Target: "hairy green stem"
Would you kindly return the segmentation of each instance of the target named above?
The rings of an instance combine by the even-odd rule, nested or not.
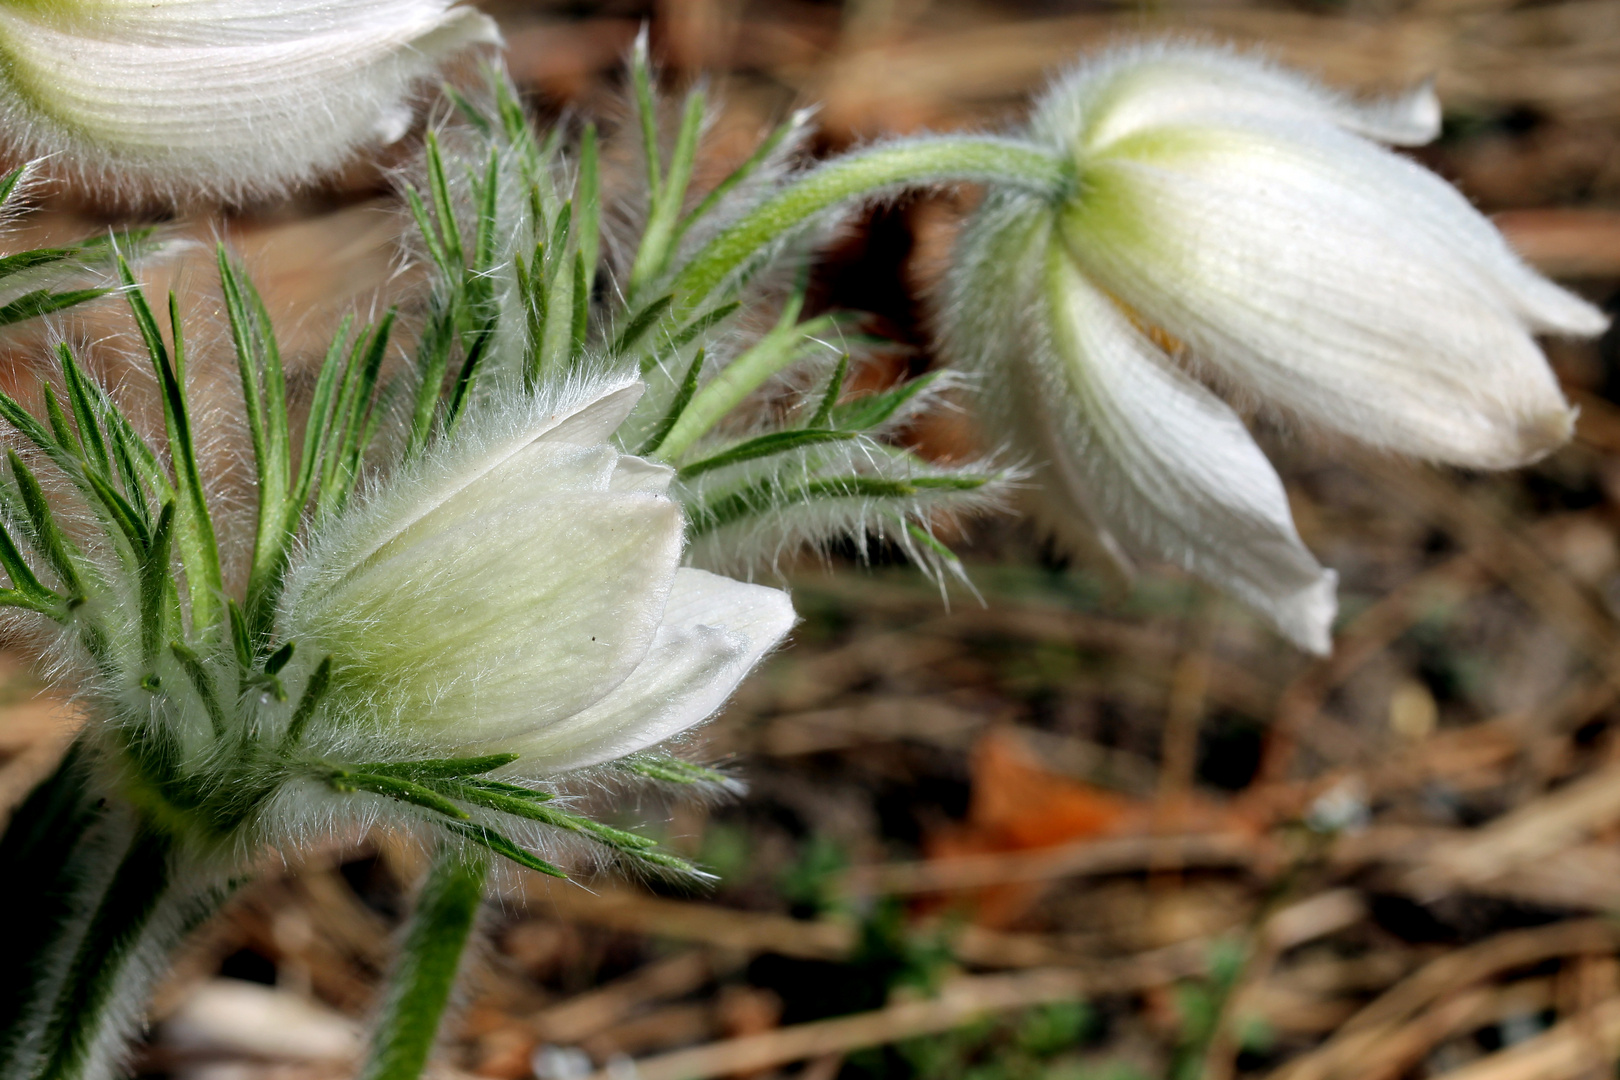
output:
[[[655,451],[657,458],[667,461],[676,461],[751,393],[799,357],[801,348],[816,336],[835,325],[834,317],[824,316],[796,325],[797,305],[792,305],[780,324],[735,360],[693,396]]]
[[[361,1080],[418,1080],[434,1042],[459,969],[460,960],[481,903],[488,861],[458,848],[441,848],[424,884],[401,951]]]
[[[84,748],[74,747],[54,773],[34,789],[12,819],[0,841],[0,865],[29,883],[7,905],[6,939],[0,953],[5,985],[0,992],[0,1076],[32,1080],[109,1080],[121,1063],[127,1038],[138,1025],[152,987],[170,951],[225,901],[234,886],[176,861],[174,841],[123,800],[94,798]]]
[[[682,311],[690,311],[755,255],[823,211],[848,200],[867,197],[895,187],[950,182],[982,182],[1008,184],[1034,190],[1055,199],[1062,197],[1072,184],[1072,165],[1044,148],[1000,137],[934,136],[885,144],[831,161],[795,181],[709,242],[680,272],[673,287]]]
[[[14,811],[0,842],[0,863],[13,880],[27,885],[13,890],[7,900],[5,931],[0,936],[0,998],[0,1076],[23,1074],[29,1056],[39,1051],[39,1032],[32,1030],[46,1003],[55,998],[62,984],[61,958],[70,955],[83,925],[76,916],[76,898],[96,875],[95,826],[104,817],[89,789],[84,748],[74,745],[53,773],[41,782]]]
[[[139,827],[86,931],[56,1002],[46,1035],[47,1059],[37,1076],[42,1080],[70,1080],[85,1076],[111,1015],[121,1005],[116,992],[152,917],[170,884],[169,843],[162,834]]]

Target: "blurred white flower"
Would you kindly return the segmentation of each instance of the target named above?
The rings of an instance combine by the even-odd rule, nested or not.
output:
[[[470,45],[498,43],[499,32],[486,16],[448,0],[92,0],[32,3],[0,2],[0,124],[9,151],[25,156],[54,155],[71,171],[114,188],[183,195],[201,192],[233,198],[277,191],[340,165],[360,147],[397,140],[410,126],[409,93],[447,58]]]
[[[1288,416],[1383,449],[1465,466],[1503,469],[1533,461],[1570,437],[1573,415],[1531,334],[1538,331],[1591,335],[1607,325],[1601,312],[1528,269],[1486,219],[1439,177],[1374,143],[1423,143],[1438,133],[1440,108],[1429,87],[1394,101],[1364,106],[1258,61],[1207,48],[1161,45],[1118,51],[1080,69],[1051,90],[1033,116],[1030,137],[1073,160],[1075,191],[1060,207],[1017,192],[994,192],[963,236],[941,318],[949,348],[984,375],[993,425],[1039,462],[1045,523],[1073,545],[1166,559],[1218,585],[1265,614],[1294,642],[1319,653],[1329,649],[1335,582],[1299,540],[1280,481],[1232,409],[1188,372],[1198,373]]]
[[[622,757],[674,736],[714,713],[757,660],[784,636],[795,619],[786,593],[680,566],[684,525],[681,507],[665,495],[673,470],[618,451],[607,441],[642,394],[640,382],[569,386],[552,405],[535,405],[525,415],[485,418],[409,469],[328,531],[290,576],[280,619],[286,636],[315,655],[332,654],[331,691],[308,741],[340,748],[360,728],[378,731],[398,753],[521,754],[508,771],[537,778]]]

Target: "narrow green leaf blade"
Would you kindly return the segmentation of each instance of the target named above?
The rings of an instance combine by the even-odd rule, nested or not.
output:
[[[885,422],[938,378],[941,372],[930,372],[887,391],[861,397],[830,410],[831,426],[845,430],[855,431],[868,430]]]
[[[705,349],[699,348],[688,368],[664,416],[637,452],[640,456],[649,456],[656,453],[673,430],[696,393],[705,360]]]
[[[476,843],[509,860],[534,871],[564,880],[568,880],[568,875],[558,867],[539,858],[493,830],[480,826],[451,821],[445,821],[440,826],[456,835]]]
[[[7,451],[8,458],[34,544],[60,579],[71,597],[83,597],[85,593],[84,578],[77,551],[61,530],[37,480],[15,451]]]
[[[858,432],[821,429],[792,429],[767,433],[739,444],[719,453],[682,467],[677,474],[681,480],[690,480],[709,471],[831,442],[844,442],[860,437]]]
[[[443,796],[414,782],[396,777],[372,775],[345,771],[333,777],[330,782],[337,790],[361,790],[422,807],[456,820],[470,819],[468,812]]]
[[[39,289],[24,294],[0,307],[0,326],[6,326],[58,311],[107,295],[112,290],[100,288],[54,291],[47,289]]]
[[[391,776],[416,781],[475,776],[497,769],[518,759],[519,755],[514,753],[496,754],[462,758],[428,759],[414,761],[376,762],[358,764],[347,767],[355,771],[374,775]]]
[[[457,976],[461,956],[481,905],[487,865],[482,855],[442,844],[420,893],[388,989],[360,1080],[417,1080],[422,1075]]]
[[[838,403],[848,371],[850,356],[846,351],[840,358],[833,374],[830,378],[817,409],[805,426],[810,429],[831,427],[832,412]]]

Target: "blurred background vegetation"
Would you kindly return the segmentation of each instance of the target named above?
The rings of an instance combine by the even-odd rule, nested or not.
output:
[[[1548,349],[1580,417],[1576,442],[1530,470],[1503,476],[1443,472],[1350,453],[1300,432],[1262,428],[1307,542],[1342,578],[1337,650],[1323,661],[1294,652],[1232,604],[1167,571],[1122,588],[1059,560],[1017,519],[981,521],[955,537],[980,595],[938,588],[882,551],[867,569],[840,552],[785,568],[804,623],[703,736],[701,753],[732,764],[750,792],[734,802],[624,809],[720,876],[706,894],[589,877],[589,889],[511,877],[436,1067],[442,1077],[877,1080],[1220,1080],[1241,1075],[1289,1080],[1561,1080],[1614,1075],[1620,1033],[1620,540],[1620,338]],[[819,101],[817,155],[898,131],[985,127],[1013,119],[1056,69],[1112,41],[1164,33],[1253,47],[1348,90],[1376,94],[1433,77],[1447,109],[1445,135],[1416,156],[1460,185],[1538,266],[1615,311],[1620,281],[1620,0],[1028,0],[705,0],[560,4],[494,0],[513,74],[540,118],[622,118],[622,57],[644,21],[671,90],[705,77],[719,102],[698,183],[715,180],[789,109]],[[206,928],[159,997],[141,1075],[179,1080],[331,1080],[352,1075],[357,1038],[423,859],[407,842],[384,834],[277,869]],[[295,354],[319,349],[335,315],[397,287],[387,171],[409,146],[278,209],[174,225],[204,238],[222,230],[245,251]],[[865,377],[873,384],[932,366],[926,299],[975,190],[920,192],[859,216],[816,264],[812,303],[859,313],[862,332],[890,339]],[[12,651],[0,724],[0,804],[11,806],[61,751],[72,709],[40,694]],[[22,227],[28,244],[133,214],[59,196]],[[940,458],[973,452],[978,438],[965,412],[921,421],[910,438]],[[112,307],[73,331],[114,358],[125,327]],[[162,270],[206,308],[207,251]]]

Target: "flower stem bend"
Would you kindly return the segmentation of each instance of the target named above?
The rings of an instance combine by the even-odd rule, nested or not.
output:
[[[760,252],[816,215],[844,201],[880,194],[887,189],[950,182],[996,182],[1030,189],[1056,201],[1072,187],[1073,163],[1047,149],[1013,139],[978,136],[930,136],[884,144],[831,161],[790,184],[708,242],[680,272],[673,287],[683,311],[689,311]]]

